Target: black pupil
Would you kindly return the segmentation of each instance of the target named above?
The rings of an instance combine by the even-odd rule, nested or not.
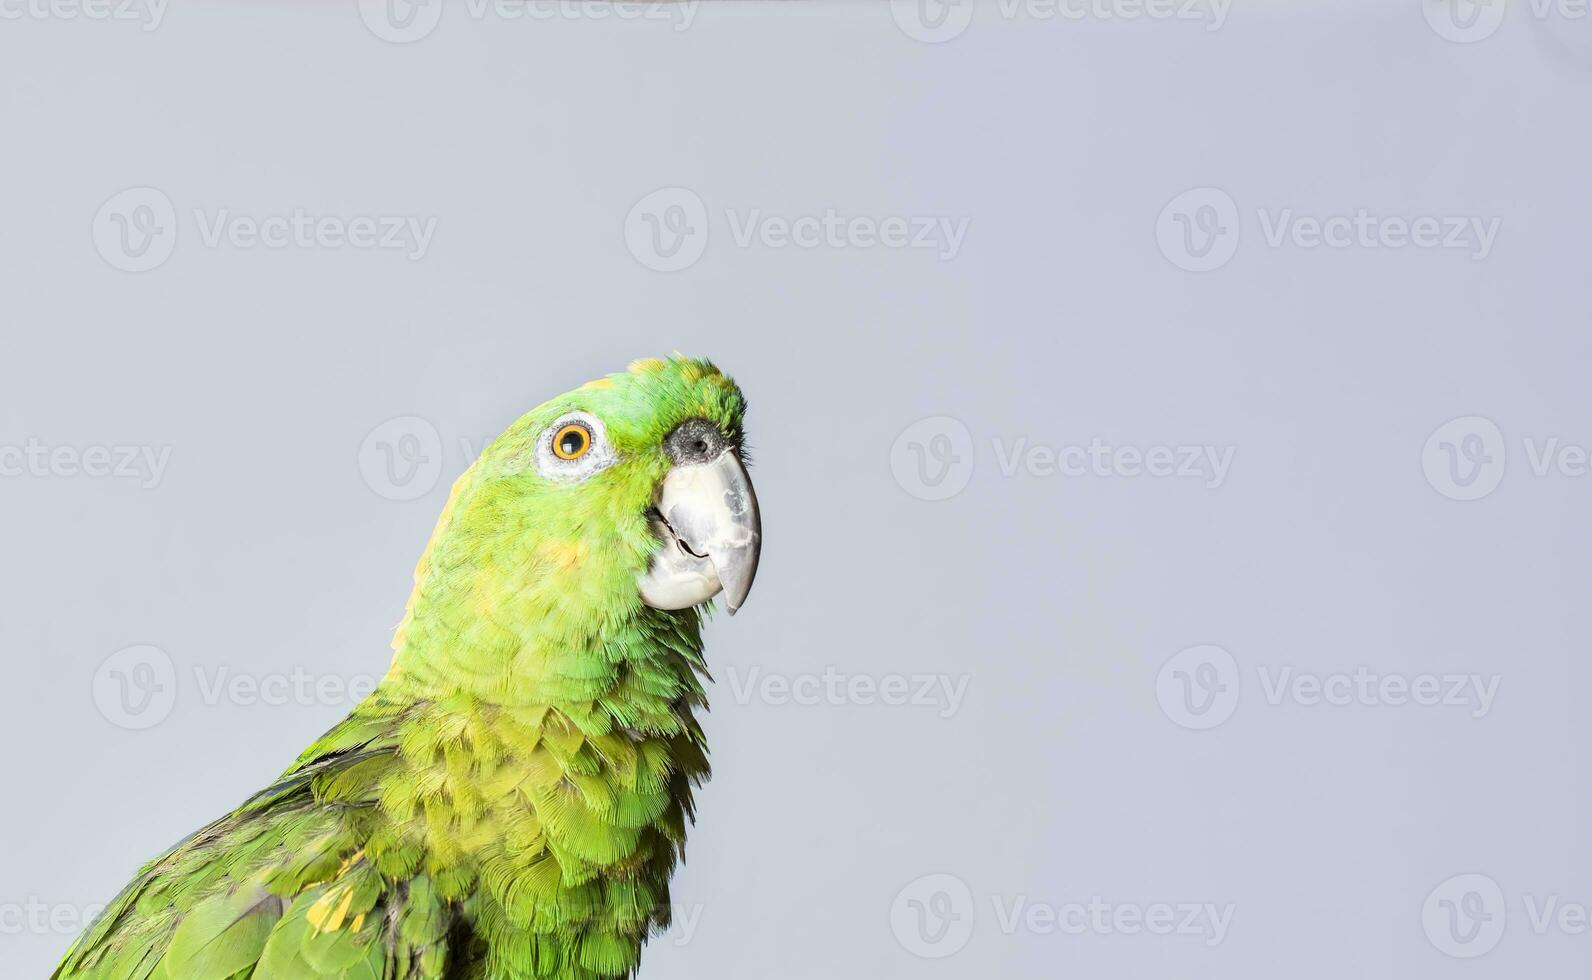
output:
[[[582,430],[573,427],[563,433],[560,440],[560,448],[562,453],[567,456],[577,455],[585,449],[586,437]]]

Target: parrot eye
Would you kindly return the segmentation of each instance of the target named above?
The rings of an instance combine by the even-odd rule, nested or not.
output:
[[[585,411],[572,411],[549,424],[539,436],[535,452],[537,469],[544,478],[560,484],[578,482],[617,462],[617,453],[608,438],[605,426],[597,416]]]
[[[590,431],[583,423],[575,422],[563,426],[556,433],[552,441],[553,452],[560,459],[568,461],[577,459],[584,455],[591,448],[592,440]]]

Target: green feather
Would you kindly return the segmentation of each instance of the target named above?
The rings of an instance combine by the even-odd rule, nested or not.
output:
[[[259,886],[241,889],[231,895],[217,895],[201,903],[184,917],[172,937],[165,959],[165,969],[169,974],[189,980],[225,980],[256,963],[270,933],[281,915],[282,901]]]
[[[458,481],[417,568],[408,607],[394,638],[393,666],[374,694],[307,750],[281,778],[146,867],[66,955],[53,980],[596,980],[631,976],[648,933],[668,923],[669,883],[694,809],[692,791],[710,772],[696,711],[705,705],[700,608],[664,612],[644,605],[636,587],[659,545],[646,516],[672,464],[663,439],[687,419],[706,419],[737,444],[746,404],[738,387],[708,362],[677,358],[645,362],[551,400],[514,422]],[[597,417],[606,430],[614,463],[576,482],[542,477],[535,459],[552,422],[576,411]]]

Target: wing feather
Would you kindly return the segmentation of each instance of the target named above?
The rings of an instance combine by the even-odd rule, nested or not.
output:
[[[195,833],[144,868],[78,940],[52,976],[52,980],[442,980],[446,968],[450,932],[456,925],[455,908],[439,900],[430,880],[420,875],[392,878],[363,857],[364,837],[379,775],[391,764],[398,749],[395,718],[355,715],[324,736],[286,774],[231,813]]]

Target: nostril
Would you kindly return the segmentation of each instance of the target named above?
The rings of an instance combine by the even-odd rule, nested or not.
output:
[[[665,439],[665,448],[675,464],[698,464],[706,462],[723,450],[728,438],[712,423],[705,419],[695,418],[680,423]]]

